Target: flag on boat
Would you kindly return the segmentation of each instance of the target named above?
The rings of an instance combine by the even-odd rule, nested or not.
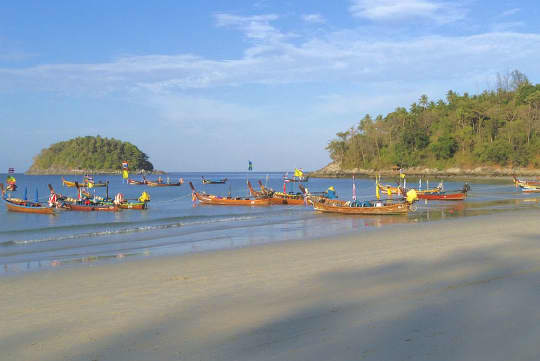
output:
[[[87,174],[86,174],[84,178],[85,183],[87,184],[88,188],[93,188],[94,186],[94,181],[93,177]]]
[[[303,177],[303,173],[302,169],[299,169],[295,168],[294,175],[295,177],[299,177],[299,178]]]
[[[129,175],[128,168],[128,163],[127,161],[123,161],[121,165],[122,169],[122,175],[123,179],[128,179]]]
[[[355,179],[353,175],[352,181],[353,179],[352,190],[352,200],[355,201],[357,200],[356,192]]]
[[[15,169],[13,168],[8,168],[8,174],[14,174],[15,173]]]
[[[253,169],[252,161],[250,159],[248,162],[248,171],[252,171]]]

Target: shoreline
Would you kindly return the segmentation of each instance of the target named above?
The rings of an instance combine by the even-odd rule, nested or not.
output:
[[[410,168],[404,168],[403,171],[407,176],[421,177],[425,177],[429,176],[433,177],[452,178],[505,179],[512,178],[513,174],[519,177],[529,177],[540,176],[540,169],[520,168],[484,167],[477,167],[468,169],[456,168],[441,169],[422,167],[412,167]],[[399,171],[390,169],[384,169],[380,170],[372,169],[363,169],[357,168],[348,170],[342,169],[339,164],[333,162],[320,169],[306,174],[310,177],[315,178],[349,178],[353,176],[373,177],[377,175],[399,177]]]
[[[72,170],[42,170],[38,171],[32,170],[32,171],[28,170],[22,174],[27,175],[83,175],[87,174],[98,175],[121,175],[122,171],[118,170],[114,170],[109,171],[105,170],[92,171]],[[166,174],[166,172],[158,170],[153,171],[131,171],[128,173],[135,175],[140,175],[151,174],[149,175],[158,174]]]
[[[488,359],[492,360],[535,359],[540,355],[537,346],[540,330],[537,325],[540,290],[534,286],[540,280],[539,209],[492,215],[450,219],[429,223],[406,224],[345,236],[272,243],[240,248],[87,266],[20,274],[0,278],[0,304],[4,310],[0,322],[5,325],[0,331],[0,345],[5,360],[165,360],[327,360],[332,359],[347,360],[370,359],[401,360],[405,357],[426,360]]]

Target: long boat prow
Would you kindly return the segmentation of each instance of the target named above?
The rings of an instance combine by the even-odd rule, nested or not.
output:
[[[251,196],[253,196],[257,194],[255,190],[254,190],[250,181],[248,179],[247,181],[247,185]]]

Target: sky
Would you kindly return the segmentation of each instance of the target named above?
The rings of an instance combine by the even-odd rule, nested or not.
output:
[[[496,76],[517,69],[528,76],[532,83],[540,82],[540,9],[536,1],[498,0],[345,0],[341,1],[301,0],[98,1],[30,1],[5,1],[0,7],[0,173],[12,167],[21,172],[29,168],[35,155],[53,143],[79,136],[99,135],[131,142],[148,155],[155,168],[167,171],[244,171],[252,159],[255,171],[313,170],[323,167],[330,161],[325,147],[335,134],[356,125],[365,114],[384,115],[398,107],[408,107],[425,93],[432,100],[444,99],[448,90],[472,94],[495,88]]]

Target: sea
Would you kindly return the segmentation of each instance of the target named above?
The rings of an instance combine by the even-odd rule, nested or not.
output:
[[[137,199],[144,190],[150,194],[151,201],[147,210],[122,210],[118,212],[88,212],[60,211],[55,215],[28,214],[8,212],[3,203],[0,208],[0,276],[83,265],[125,261],[131,259],[174,255],[251,246],[267,243],[324,238],[339,235],[358,234],[360,242],[362,233],[409,223],[435,222],[447,218],[483,215],[527,209],[539,209],[540,194],[525,194],[515,187],[511,179],[468,179],[471,189],[465,201],[418,201],[416,211],[408,215],[390,216],[375,216],[341,215],[321,213],[308,206],[273,205],[268,207],[251,207],[199,205],[193,202],[189,181],[193,182],[198,191],[224,196],[248,196],[247,179],[257,188],[259,180],[268,187],[282,191],[284,172],[181,172],[162,175],[163,180],[173,183],[182,177],[184,184],[179,187],[151,187],[126,184],[119,175],[94,175],[95,181],[109,181],[109,196],[114,197],[118,192],[128,199]],[[12,196],[22,198],[26,189],[28,200],[34,200],[37,192],[39,201],[46,201],[49,195],[48,183],[52,185],[56,191],[76,198],[76,189],[63,187],[60,175],[32,175],[16,174],[18,189]],[[340,199],[351,200],[353,179],[310,178],[304,185],[312,192],[325,191],[329,186],[334,186]],[[422,181],[422,188],[435,186],[442,180],[446,191],[462,189],[464,179],[420,179],[407,177],[408,186],[418,187]],[[375,178],[356,178],[354,182],[358,200],[371,200],[375,198]],[[225,184],[202,185],[202,175],[209,180],[228,178]],[[287,192],[300,192],[297,184],[287,183]],[[105,188],[94,188],[96,195],[105,196]],[[67,180],[82,181],[82,176],[66,176]],[[383,178],[382,183],[395,184],[397,179]],[[0,179],[5,180],[7,174],[0,174]],[[158,176],[148,176],[149,180]]]

